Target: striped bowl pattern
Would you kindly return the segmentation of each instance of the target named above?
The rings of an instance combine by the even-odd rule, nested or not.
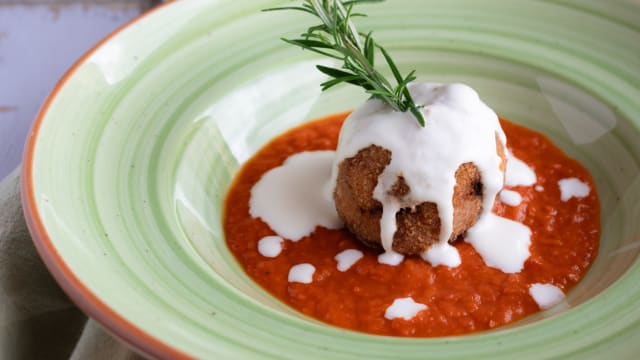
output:
[[[303,121],[355,107],[365,99],[360,90],[343,87],[321,94],[318,85],[323,79],[313,65],[332,62],[283,44],[278,38],[298,34],[313,21],[302,13],[261,13],[261,9],[290,3],[282,0],[238,1],[187,0],[171,3],[121,29],[82,58],[63,79],[46,102],[34,126],[25,154],[23,196],[26,214],[36,245],[53,274],[78,305],[117,335],[149,355],[164,358],[262,358],[373,359],[420,358],[443,359],[580,358],[589,357],[634,358],[640,351],[640,151],[640,5],[637,1],[559,0],[549,1],[397,0],[361,7],[370,17],[356,20],[362,30],[372,29],[405,70],[416,69],[420,81],[467,82],[501,115],[547,134],[561,147],[591,170],[601,196],[603,232],[599,256],[585,279],[558,306],[501,329],[465,336],[429,339],[412,339],[372,336],[331,327],[302,316],[270,296],[247,277],[226,248],[221,229],[221,211],[225,193],[239,165],[270,138]]]

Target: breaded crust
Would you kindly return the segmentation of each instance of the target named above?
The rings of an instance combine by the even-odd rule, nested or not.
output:
[[[349,230],[363,243],[374,248],[381,248],[380,231],[380,220],[382,213],[382,204],[372,197],[380,175],[391,160],[391,152],[379,146],[372,145],[359,151],[355,156],[345,159],[339,166],[334,196],[337,212]],[[440,230],[440,223],[436,203],[424,202],[412,208],[403,208],[396,215],[397,230],[393,242],[393,250],[406,255],[423,253],[432,244],[438,241]],[[482,210],[483,187],[479,170],[473,163],[463,163],[455,173],[456,182],[453,198],[454,211],[453,222],[453,231],[449,241],[454,241],[475,223]],[[390,191],[390,195],[401,198],[409,193],[410,189],[401,176]],[[504,150],[500,141],[497,141],[497,153],[504,160],[500,168],[504,171],[505,161]]]

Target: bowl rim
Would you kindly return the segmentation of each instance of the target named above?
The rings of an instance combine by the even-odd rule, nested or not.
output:
[[[51,105],[67,82],[84,63],[90,57],[106,43],[128,28],[160,10],[168,8],[177,1],[170,0],[140,14],[122,25],[102,39],[81,56],[65,73],[58,81],[41,106],[36,116],[28,134],[23,153],[20,185],[21,199],[25,219],[32,240],[40,257],[56,281],[70,298],[85,314],[96,320],[112,334],[133,346],[135,350],[149,356],[160,358],[190,359],[194,358],[176,348],[171,346],[146,332],[106,304],[83,283],[73,272],[58,252],[45,227],[41,215],[38,210],[34,186],[33,165],[36,145],[41,126]]]

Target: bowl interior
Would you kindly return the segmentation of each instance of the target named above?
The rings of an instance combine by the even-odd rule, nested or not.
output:
[[[620,294],[640,294],[640,269],[636,261],[640,248],[640,142],[640,92],[638,31],[575,6],[530,2],[511,8],[500,2],[449,1],[398,1],[366,7],[369,18],[358,20],[362,29],[376,28],[376,37],[393,54],[402,69],[416,69],[421,81],[469,83],[499,115],[542,132],[591,171],[600,196],[603,228],[598,258],[582,282],[557,307],[530,317],[507,328],[471,336],[418,340],[381,338],[328,327],[295,312],[266,293],[246,276],[226,247],[221,229],[221,212],[226,191],[240,165],[272,137],[303,121],[357,107],[366,99],[359,90],[344,86],[321,94],[318,84],[323,81],[314,64],[329,62],[279,42],[280,36],[297,34],[311,24],[303,14],[262,13],[257,10],[277,5],[279,1],[231,2],[182,1],[172,4],[121,32],[86,58],[61,88],[44,114],[32,165],[37,210],[56,249],[73,273],[110,307],[161,341],[194,355],[277,356],[282,348],[312,356],[359,357],[368,354],[418,356],[428,349],[444,357],[494,353],[496,344],[511,340],[500,357],[515,353],[541,354],[534,344],[545,343],[548,355],[582,349],[578,342],[568,345],[572,329],[591,326],[586,339],[604,336],[607,321],[622,327],[619,310],[640,308],[628,297],[609,302]]]

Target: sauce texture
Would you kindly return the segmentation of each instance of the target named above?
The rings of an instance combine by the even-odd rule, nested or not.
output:
[[[510,323],[541,310],[529,291],[534,284],[547,284],[555,286],[565,294],[579,281],[596,257],[600,232],[599,202],[591,175],[576,161],[569,158],[543,135],[502,119],[501,124],[507,137],[509,150],[536,172],[536,182],[530,186],[508,186],[504,187],[519,194],[519,201],[508,205],[497,199],[492,213],[523,223],[531,229],[530,256],[519,273],[506,273],[486,265],[472,246],[461,240],[454,244],[461,257],[461,264],[454,268],[443,266],[433,267],[419,257],[406,257],[397,267],[378,263],[379,252],[364,247],[345,230],[329,230],[319,226],[311,235],[294,242],[286,240],[281,243],[282,250],[275,258],[260,254],[258,243],[265,237],[276,235],[267,224],[251,216],[249,209],[251,189],[264,173],[280,165],[291,155],[304,151],[335,150],[341,126],[348,113],[342,113],[304,124],[274,139],[249,160],[238,173],[227,195],[223,223],[227,245],[247,274],[271,294],[306,315],[335,326],[368,333],[395,336],[430,337],[464,334],[493,328]],[[587,195],[563,200],[559,183],[561,179],[577,179],[591,189]],[[417,303],[415,316],[411,318],[384,316],[395,300],[409,298]],[[290,270],[299,264],[308,264],[314,267],[311,283],[289,281]],[[337,255],[350,248],[364,254],[343,271],[339,270]]]

